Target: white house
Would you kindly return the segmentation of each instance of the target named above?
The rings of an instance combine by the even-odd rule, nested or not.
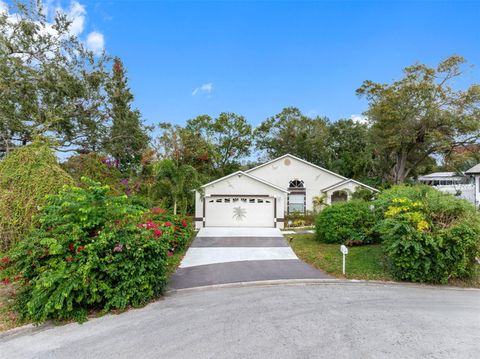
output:
[[[295,211],[303,213],[314,210],[313,201],[315,197],[324,196],[327,204],[338,201],[348,200],[358,188],[364,188],[368,190],[378,192],[375,188],[345,177],[289,154],[287,154],[246,171],[239,171],[213,181],[202,186],[200,191],[195,192],[195,228],[208,227],[284,227],[285,214]]]
[[[474,192],[474,202],[477,207],[480,206],[480,164],[477,164],[471,168],[466,171],[465,170],[465,174],[473,177],[474,179],[474,186],[473,184]]]

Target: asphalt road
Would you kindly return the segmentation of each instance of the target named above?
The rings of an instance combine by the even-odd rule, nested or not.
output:
[[[480,358],[480,291],[400,285],[336,282],[318,284],[298,284],[256,285],[177,292],[144,308],[91,320],[83,325],[73,324],[50,328],[0,339],[0,358],[245,358]]]

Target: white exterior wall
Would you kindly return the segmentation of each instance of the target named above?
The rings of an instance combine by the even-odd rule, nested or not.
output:
[[[480,175],[476,174],[475,177],[475,205],[478,206],[480,205]]]
[[[200,192],[196,191],[195,192],[195,229],[199,229],[203,227],[203,200],[201,195]]]
[[[208,197],[211,195],[237,195],[240,197],[243,195],[253,195],[262,196],[267,195],[276,199],[276,214],[277,218],[284,219],[284,205],[285,207],[287,193],[241,174],[238,174],[207,186],[203,188],[204,192],[204,197]],[[195,212],[195,217],[199,219],[204,217],[203,209],[203,199],[197,191],[196,195]],[[197,229],[203,227],[203,221],[196,220],[195,225]],[[277,228],[283,228],[283,222],[277,222]]]
[[[459,197],[467,200],[476,205],[476,191],[478,192],[478,188],[477,181],[474,182],[477,184],[470,184],[448,185],[442,185],[434,186],[434,188],[440,191],[454,195],[459,191],[461,192]],[[478,198],[478,193],[477,197]]]
[[[313,198],[322,195],[322,189],[340,182],[346,179],[338,175],[335,175],[288,156],[277,160],[273,162],[255,169],[247,171],[249,174],[262,179],[282,188],[288,189],[289,185],[289,181],[297,179],[303,180],[306,191],[306,210],[313,211]],[[287,212],[287,201],[284,201],[283,211]]]

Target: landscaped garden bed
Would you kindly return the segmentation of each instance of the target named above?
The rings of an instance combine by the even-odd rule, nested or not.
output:
[[[478,258],[480,251],[480,217],[474,206],[465,201],[440,192],[428,186],[396,186],[382,192],[375,201],[352,201],[335,204],[323,210],[316,218],[316,234],[291,235],[291,244],[298,256],[308,263],[337,276],[341,276],[342,258],[339,248],[340,243],[351,247],[347,256],[347,271],[346,278],[357,279],[365,279],[394,280],[438,284],[448,284],[478,287],[480,282]]]

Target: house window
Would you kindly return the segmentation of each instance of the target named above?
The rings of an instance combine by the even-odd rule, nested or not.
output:
[[[296,180],[291,180],[289,183],[289,188],[304,188],[304,182],[302,180],[294,179]]]
[[[288,197],[288,213],[298,212],[303,213],[305,212],[305,194],[290,194]]]

